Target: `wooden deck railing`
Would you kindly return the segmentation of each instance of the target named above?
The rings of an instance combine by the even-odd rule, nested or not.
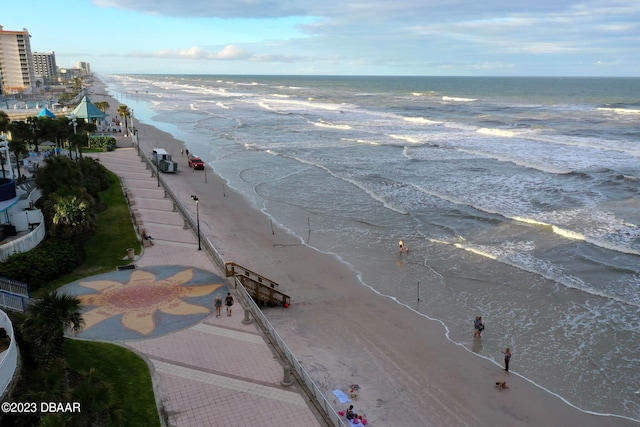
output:
[[[225,274],[227,277],[234,276],[238,278],[240,282],[251,296],[260,304],[271,306],[283,306],[288,307],[291,299],[290,296],[279,290],[279,284],[263,276],[233,262],[225,262]]]

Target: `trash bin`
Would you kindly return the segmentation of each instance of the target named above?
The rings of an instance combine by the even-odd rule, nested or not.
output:
[[[127,249],[128,259],[133,260],[135,259],[135,252],[134,248],[129,248]]]

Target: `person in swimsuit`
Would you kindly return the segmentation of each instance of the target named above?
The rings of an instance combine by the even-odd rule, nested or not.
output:
[[[510,348],[506,348],[505,351],[502,352],[504,356],[504,360],[505,366],[504,370],[508,372],[509,370],[509,365],[512,354],[511,353]]]

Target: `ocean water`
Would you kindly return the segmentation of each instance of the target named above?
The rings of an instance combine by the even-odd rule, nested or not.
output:
[[[512,370],[582,410],[640,419],[640,305],[640,78],[313,77],[293,76],[103,75],[111,94],[134,110],[134,117],[179,137],[233,187],[304,242],[349,264],[366,286],[446,325],[448,338],[480,356],[501,363],[501,350],[508,346],[513,352]],[[472,320],[482,314],[487,326],[481,343],[472,339]],[[399,255],[398,240],[403,239],[412,251]]]

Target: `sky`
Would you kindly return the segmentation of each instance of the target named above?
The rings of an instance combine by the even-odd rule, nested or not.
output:
[[[0,7],[0,24],[7,30],[28,30],[31,35],[31,47],[34,52],[55,52],[58,67],[74,67],[77,61],[89,62],[94,72],[107,74],[197,74],[304,75],[549,76],[640,76],[640,0],[259,0],[60,0],[55,2],[40,0],[5,0]]]

